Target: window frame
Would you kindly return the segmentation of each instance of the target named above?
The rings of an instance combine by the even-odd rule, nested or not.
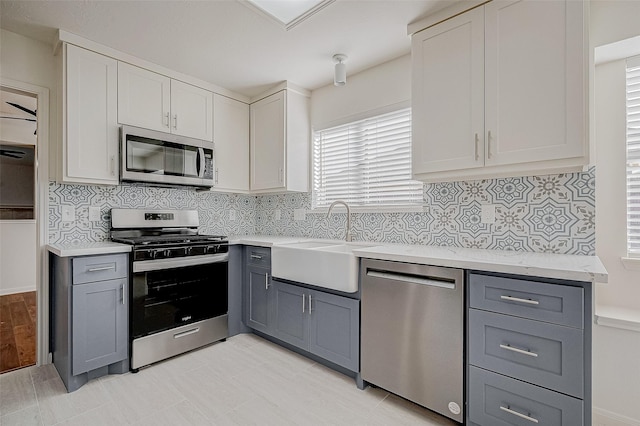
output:
[[[625,168],[626,172],[625,181],[626,203],[625,207],[626,225],[626,233],[625,237],[627,256],[628,259],[636,259],[640,260],[640,229],[636,229],[632,235],[631,230],[631,220],[630,177],[634,174],[638,175],[634,185],[639,194],[634,196],[634,198],[640,198],[640,56],[635,56],[626,58],[625,71]],[[636,79],[636,95],[633,101],[630,101],[630,79]],[[634,212],[640,217],[640,200],[634,200],[634,206],[639,210]],[[637,151],[631,160],[629,154],[631,144]],[[630,126],[630,115],[635,115],[633,130]],[[635,110],[632,114],[630,110],[631,107]],[[640,224],[640,218],[635,220]],[[637,245],[637,248],[632,248],[632,245]]]
[[[312,213],[327,212],[330,204],[328,201],[326,205],[317,205],[316,178],[314,175],[314,171],[316,164],[316,153],[317,133],[345,126],[356,125],[361,122],[404,110],[407,109],[411,110],[410,102],[407,101],[368,111],[360,114],[353,115],[321,125],[313,126],[311,137],[311,145],[310,166],[311,174],[310,178],[311,182],[311,209],[308,211]],[[371,204],[367,205],[355,204],[346,199],[350,206],[352,212],[371,212],[380,213],[403,212],[424,212],[429,210],[424,201],[424,183],[414,179],[408,179],[420,185],[420,200],[413,204]],[[409,160],[409,172],[411,172],[411,163]]]

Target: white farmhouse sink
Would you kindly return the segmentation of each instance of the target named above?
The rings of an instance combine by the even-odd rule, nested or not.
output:
[[[308,241],[304,242],[274,245],[271,250],[272,276],[278,278],[304,283],[348,293],[358,292],[358,258],[353,254],[353,250],[358,248],[371,246],[374,244],[321,241]]]

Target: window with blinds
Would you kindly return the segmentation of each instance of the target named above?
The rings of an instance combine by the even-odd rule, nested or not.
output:
[[[627,175],[627,243],[629,256],[640,257],[640,56],[627,59],[626,88],[627,134]]]
[[[342,200],[354,206],[380,207],[391,206],[418,206],[423,204],[423,183],[411,179],[411,108],[401,110],[314,132],[313,161],[313,208],[328,207],[333,201]]]

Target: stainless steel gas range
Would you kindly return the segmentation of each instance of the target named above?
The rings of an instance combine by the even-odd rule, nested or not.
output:
[[[226,338],[228,334],[228,242],[225,236],[204,235],[198,234],[199,219],[197,210],[188,210],[111,209],[111,240],[132,245],[130,299],[130,352],[131,368],[135,373],[139,368],[156,362]]]

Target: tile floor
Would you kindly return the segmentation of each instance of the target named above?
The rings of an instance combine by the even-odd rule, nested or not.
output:
[[[357,389],[352,379],[254,335],[244,334],[141,370],[136,374],[112,375],[93,380],[75,392],[68,394],[53,365],[26,368],[0,375],[0,426],[61,425],[70,426],[133,425],[166,426],[193,425],[415,425],[452,426],[456,423],[380,389],[369,387],[364,392]]]

